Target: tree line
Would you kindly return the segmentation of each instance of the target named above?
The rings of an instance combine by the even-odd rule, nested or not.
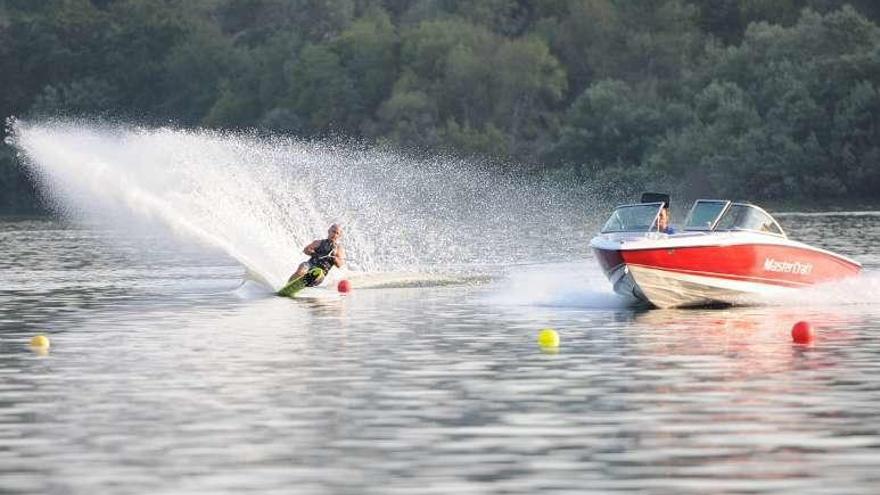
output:
[[[341,135],[417,153],[450,153],[479,156],[531,172],[557,174],[563,179],[651,184],[671,180],[698,194],[763,199],[875,197],[880,184],[880,3],[868,0],[179,0],[5,0],[0,3],[0,118],[87,115],[233,129],[248,128],[313,137]],[[27,208],[34,199],[10,148],[0,144],[0,208]]]

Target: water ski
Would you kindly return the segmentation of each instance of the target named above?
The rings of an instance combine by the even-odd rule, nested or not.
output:
[[[316,285],[323,279],[324,271],[318,267],[314,267],[302,276],[291,281],[278,291],[277,295],[285,297],[292,297],[304,288]]]

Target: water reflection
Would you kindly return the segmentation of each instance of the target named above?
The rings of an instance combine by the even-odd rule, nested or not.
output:
[[[639,311],[623,306],[603,288],[601,275],[587,263],[525,267],[481,285],[355,290],[346,296],[321,288],[292,301],[238,288],[240,270],[228,260],[168,252],[165,266],[128,254],[104,259],[86,233],[75,243],[86,248],[88,264],[78,263],[64,243],[66,262],[51,261],[52,235],[4,267],[16,274],[11,289],[0,290],[0,487],[15,493],[201,492],[356,493],[605,493],[619,491],[657,493],[818,493],[839,486],[844,493],[873,493],[877,480],[880,379],[875,372],[880,350],[876,337],[880,313],[873,304],[820,303],[821,297],[772,305],[718,309]],[[789,331],[797,320],[809,320],[820,334],[813,346],[793,345]],[[544,354],[534,342],[539,329],[550,326],[562,336],[558,354]],[[48,333],[53,343],[49,355],[35,355],[26,344],[36,331]],[[60,264],[45,272],[35,260]]]

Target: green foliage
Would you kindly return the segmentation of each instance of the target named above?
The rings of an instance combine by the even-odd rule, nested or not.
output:
[[[194,23],[186,38],[172,48],[165,59],[162,74],[162,84],[167,95],[161,105],[164,112],[173,113],[183,122],[191,124],[198,123],[218,98],[220,87],[218,83],[233,64],[234,56],[233,46],[229,39],[224,37],[214,24]]]
[[[564,69],[556,58],[550,53],[549,48],[544,41],[537,38],[520,39],[501,43],[495,55],[494,71],[491,76],[494,81],[492,86],[496,89],[490,93],[493,104],[492,124],[505,131],[509,137],[508,154],[512,156],[528,156],[528,151],[524,147],[541,139],[554,124],[553,112],[558,104],[563,98],[567,83]]]
[[[382,106],[379,112],[379,118],[386,130],[384,134],[387,140],[400,145],[418,148],[429,148],[441,145],[439,125],[439,112],[435,103],[426,92],[419,89],[414,85],[415,76],[410,73],[404,75],[396,84],[392,95]]]
[[[322,42],[339,34],[355,19],[355,2],[351,0],[214,0],[208,4],[215,4],[204,14],[219,24],[219,28],[238,43],[251,47],[261,46],[266,39],[282,31],[294,31],[305,40],[314,43]],[[191,2],[197,6],[205,2]],[[176,2],[187,3],[182,0]]]
[[[751,100],[744,90],[734,83],[714,81],[695,97],[694,120],[680,132],[668,134],[659,144],[656,151],[649,159],[650,165],[668,174],[682,178],[687,185],[694,189],[706,191],[713,194],[724,192],[740,195],[749,191],[737,186],[754,178],[755,159],[764,136],[761,127],[761,119]],[[725,187],[730,175],[741,178],[725,191]]]
[[[508,156],[505,136],[503,132],[490,123],[481,129],[475,129],[457,124],[454,120],[449,120],[441,135],[443,142],[459,153],[478,155],[485,155],[496,158],[504,158]]]
[[[339,54],[347,76],[352,82],[356,107],[351,109],[352,113],[349,118],[355,121],[351,126],[356,127],[356,122],[363,122],[361,129],[368,126],[380,105],[389,95],[395,78],[397,61],[395,49],[398,37],[387,13],[379,9],[374,9],[370,14],[355,21],[347,30],[343,32],[335,43],[335,49]]]
[[[848,195],[875,196],[880,183],[880,87],[880,3],[872,0],[652,0],[644,3],[613,0],[213,0],[198,2],[179,0],[5,0],[0,6],[0,116],[106,115],[175,120],[181,124],[231,128],[254,127],[306,135],[342,133],[419,151],[486,155],[527,168],[545,168],[560,176],[607,181],[630,180],[647,185],[672,177],[695,194],[783,198]],[[7,145],[0,145],[0,193],[5,205],[33,200],[20,171]]]
[[[291,77],[293,84],[291,91],[292,107],[307,120],[311,128],[318,130],[327,130],[332,128],[334,124],[348,130],[348,114],[359,105],[352,82],[339,57],[329,46],[309,44],[300,53],[300,57],[293,69]]]
[[[578,97],[569,109],[555,152],[556,158],[569,163],[576,163],[587,157],[603,166],[627,166],[640,164],[647,153],[665,133],[681,126],[687,117],[685,109],[675,105],[665,109],[653,94],[638,94],[628,83],[615,80],[604,80],[593,84]]]
[[[19,213],[29,213],[39,208],[38,201],[33,186],[24,175],[16,162],[13,151],[8,146],[0,146],[0,192],[0,211]]]
[[[304,43],[295,33],[277,32],[268,36],[263,46],[258,49],[246,45],[236,47],[232,54],[230,69],[220,77],[218,98],[202,120],[203,125],[226,127],[244,126],[253,127],[265,127],[285,131],[301,132],[305,130],[303,119],[297,115],[288,100],[288,93],[291,85],[289,68]]]
[[[166,58],[171,54],[174,47],[185,40],[192,25],[187,22],[172,5],[148,0],[126,0],[111,4],[107,12],[114,20],[105,30],[106,54],[101,72],[119,89],[120,99],[129,107],[152,109],[160,107],[171,95],[168,87],[164,82],[166,75]]]
[[[483,0],[481,1],[464,1],[456,2],[454,12],[475,24],[484,26],[496,33],[508,36],[515,36],[524,34],[530,23],[533,19],[531,13],[536,7],[516,0]]]
[[[848,7],[823,15],[807,9],[792,27],[760,23],[749,25],[740,45],[709,48],[704,66],[696,74],[690,85],[706,88],[693,99],[699,119],[679,136],[669,136],[662,144],[652,163],[703,178],[711,191],[768,196],[872,194],[880,171],[869,163],[876,154],[879,135],[876,123],[876,80],[879,73],[880,29],[853,9]],[[730,87],[725,97],[717,88]]]
[[[579,95],[592,82],[610,78],[622,80],[632,84],[654,84],[660,82],[674,87],[684,71],[688,70],[702,50],[704,36],[698,29],[696,8],[677,0],[642,2],[615,2],[611,0],[587,0],[582,2],[571,2],[567,14],[559,20],[558,33],[554,45],[564,65],[570,69],[570,83],[575,95]]]
[[[467,143],[466,152],[480,151],[495,156],[511,156],[528,157],[536,142],[546,138],[554,120],[551,113],[563,98],[566,87],[565,71],[544,41],[537,37],[509,40],[495,34],[485,28],[457,18],[451,18],[440,21],[426,21],[405,32],[401,41],[401,62],[408,70],[402,73],[388,102],[398,110],[393,112],[388,108],[382,112],[382,122],[387,128],[396,126],[392,119],[399,118],[400,102],[411,101],[412,97],[397,100],[398,92],[417,92],[436,102],[431,108],[437,113],[430,119],[436,124],[444,121],[449,145]],[[489,143],[484,136],[503,136],[505,143]],[[423,105],[409,107],[421,114],[427,107]],[[486,143],[480,150],[476,143]]]

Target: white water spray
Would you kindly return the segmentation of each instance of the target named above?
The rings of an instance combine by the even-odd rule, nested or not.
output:
[[[106,125],[76,121],[35,123],[13,122],[10,139],[56,209],[72,219],[115,223],[128,229],[155,222],[182,236],[224,251],[274,288],[279,288],[302,257],[302,246],[325,233],[330,222],[339,221],[347,227],[345,242],[351,268],[364,272],[396,271],[447,272],[465,267],[469,273],[487,266],[587,256],[584,240],[593,230],[596,219],[583,216],[587,192],[561,189],[510,175],[487,165],[443,158],[419,162],[393,153],[332,142],[310,142],[287,138],[203,130],[155,129]]]

